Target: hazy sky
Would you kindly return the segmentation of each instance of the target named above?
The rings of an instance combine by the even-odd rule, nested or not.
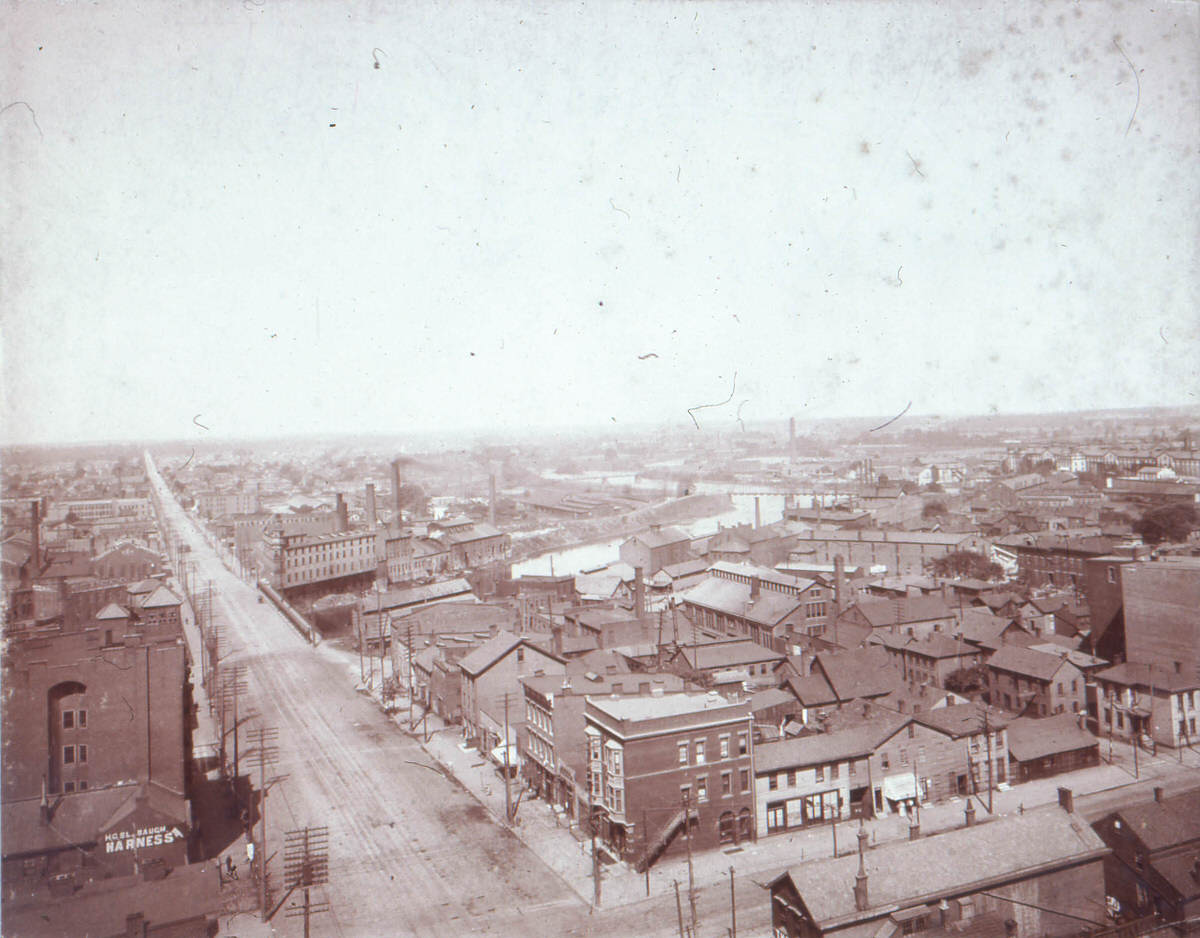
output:
[[[911,399],[914,413],[1004,412],[1198,401],[1200,390],[1200,17],[1197,3],[776,3],[412,4],[261,0],[123,2],[6,4],[0,125],[5,170],[0,194],[5,438],[22,441],[550,425],[688,420],[687,407],[735,395],[729,407],[698,412],[710,425],[744,419],[896,413]]]

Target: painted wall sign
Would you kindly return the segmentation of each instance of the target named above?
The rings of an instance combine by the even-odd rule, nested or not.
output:
[[[153,827],[139,828],[132,831],[111,832],[105,835],[104,840],[105,853],[110,853],[151,848],[168,845],[184,838],[184,832],[177,826],[158,825]]]

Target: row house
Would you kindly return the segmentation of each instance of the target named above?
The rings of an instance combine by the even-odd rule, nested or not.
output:
[[[828,719],[831,714],[854,704],[882,702],[896,693],[902,685],[895,671],[887,665],[887,661],[881,649],[870,647],[850,651],[820,652],[814,656],[807,673],[798,673],[786,678],[784,686],[794,695],[801,706],[800,720],[803,725],[819,724]]]
[[[584,713],[588,697],[634,696],[649,697],[683,690],[684,682],[674,674],[631,673],[619,655],[590,653],[582,658],[568,662],[563,676],[536,676],[523,678],[525,731],[521,743],[523,774],[535,794],[548,802],[571,823],[585,821],[589,816],[590,804],[588,782],[588,738]]]
[[[1110,554],[1116,542],[1111,538],[1101,536],[1069,537],[1047,535],[1025,537],[1021,543],[1014,544],[1018,565],[1018,577],[1032,587],[1048,585],[1072,588],[1083,588],[1086,580],[1086,563],[1089,559]]]
[[[464,734],[482,753],[489,753],[496,747],[502,745],[515,746],[524,720],[524,692],[521,682],[523,678],[546,675],[563,675],[566,661],[524,636],[501,631],[460,660],[458,666],[463,675],[461,696]]]
[[[589,785],[593,829],[610,853],[644,871],[665,853],[708,849],[754,839],[753,748],[750,702],[731,702],[712,692],[625,697],[588,698],[585,707]]]
[[[986,661],[987,681],[986,701],[1021,715],[1041,717],[1063,713],[1087,713],[1086,679],[1084,673],[1070,658],[1065,648],[1057,655],[1015,645],[1002,645]]]
[[[786,656],[748,639],[735,639],[697,644],[681,645],[668,662],[668,666],[680,671],[685,675],[699,677],[711,681],[723,672],[732,671],[741,673],[741,681],[760,685],[777,683],[776,671],[786,660]]]
[[[865,706],[856,724],[829,732],[759,745],[756,749],[756,797],[760,830],[770,834],[847,818],[910,814],[921,804],[983,792],[1005,783],[1009,778],[1007,730],[1001,714],[970,704],[958,704],[915,714],[900,714]]]
[[[883,632],[873,635],[869,642],[883,648],[887,655],[889,664],[898,671],[905,682],[918,685],[929,684],[939,687],[945,687],[947,678],[955,672],[978,665],[982,659],[981,651],[960,638],[956,639],[942,632],[930,633],[921,639],[905,634],[899,635]]]
[[[1147,737],[1156,743],[1174,748],[1195,746],[1200,718],[1200,677],[1181,668],[1126,662],[1098,672],[1095,677],[1098,688],[1099,713],[1094,731],[1110,738],[1129,740]]]
[[[1110,850],[1074,809],[1068,791],[1062,805],[1049,805],[975,826],[969,815],[964,827],[914,841],[893,841],[868,849],[866,829],[857,830],[858,851],[809,862],[778,875],[769,885],[773,935],[777,938],[880,938],[902,935],[969,935],[1020,938],[1075,938],[1083,921],[1102,926],[1105,897],[1104,861]]]
[[[907,595],[892,599],[866,599],[853,603],[837,617],[837,625],[859,626],[871,630],[871,634],[887,633],[923,639],[934,633],[952,634],[957,621],[954,611],[940,595],[917,596]]]

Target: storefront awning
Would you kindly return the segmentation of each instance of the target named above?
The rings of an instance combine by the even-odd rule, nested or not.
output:
[[[907,773],[888,777],[883,780],[882,791],[885,798],[894,801],[902,801],[916,799],[916,784],[912,773]]]

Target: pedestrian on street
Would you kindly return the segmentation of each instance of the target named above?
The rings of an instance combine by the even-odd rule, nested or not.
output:
[[[237,867],[233,862],[231,855],[226,855],[226,871],[230,879],[237,880],[238,878]]]

